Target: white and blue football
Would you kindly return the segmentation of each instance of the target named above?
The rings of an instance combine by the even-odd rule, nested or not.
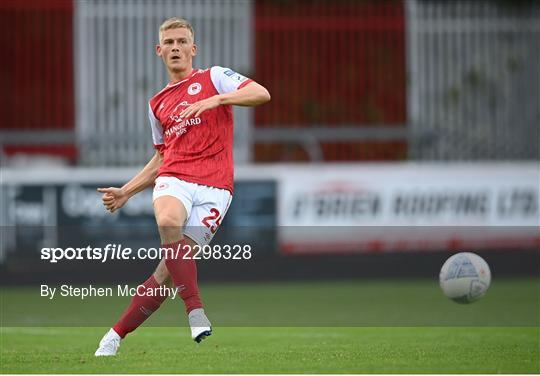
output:
[[[465,252],[461,252],[450,257],[442,266],[439,277],[440,286],[444,294],[449,298],[459,303],[465,304],[473,302],[479,299],[485,295],[491,283],[491,274],[490,269],[486,261],[475,253]]]

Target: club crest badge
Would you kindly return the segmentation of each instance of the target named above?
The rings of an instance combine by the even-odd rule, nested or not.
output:
[[[187,91],[189,95],[195,95],[199,93],[202,89],[202,85],[199,83],[194,83],[189,86]]]
[[[159,184],[155,186],[154,190],[156,191],[160,191],[168,188],[170,186],[167,184],[168,183],[163,182],[159,183]]]

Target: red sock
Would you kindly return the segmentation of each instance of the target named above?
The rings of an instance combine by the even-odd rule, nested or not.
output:
[[[174,252],[166,252],[166,266],[179,293],[185,304],[187,314],[194,309],[203,307],[199,294],[199,291],[197,281],[197,267],[195,261],[191,258],[184,259],[183,257],[188,251],[188,244],[185,240],[181,240],[175,243],[165,245],[162,245],[163,248],[172,249]],[[193,257],[193,252],[190,252],[190,257]]]
[[[113,328],[113,330],[123,338],[138,327],[155,311],[159,308],[162,303],[167,297],[165,294],[161,295],[155,290],[154,296],[149,296],[141,294],[134,295],[130,304]],[[152,275],[149,279],[142,284],[146,287],[146,291],[139,287],[139,293],[146,292],[150,289],[158,289],[160,286]]]

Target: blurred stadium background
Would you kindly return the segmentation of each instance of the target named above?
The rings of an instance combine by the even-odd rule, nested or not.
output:
[[[153,153],[147,117],[147,100],[167,83],[166,72],[154,52],[159,24],[170,16],[182,16],[194,24],[199,51],[195,66],[226,65],[258,81],[269,89],[273,101],[257,109],[235,108],[236,197],[215,242],[254,245],[255,255],[253,263],[201,262],[201,280],[264,280],[381,277],[427,277],[436,280],[440,265],[450,253],[463,250],[480,251],[492,267],[494,276],[539,276],[540,235],[540,5],[533,1],[345,1],[286,1],[252,0],[197,1],[5,0],[0,3],[0,42],[3,49],[0,130],[2,229],[0,248],[1,283],[5,284],[38,283],[61,280],[80,283],[139,282],[156,264],[136,261],[120,268],[118,263],[69,262],[52,265],[39,260],[40,247],[102,245],[113,242],[135,246],[156,246],[158,242],[149,192],[140,193],[121,213],[111,216],[104,211],[95,187],[122,184],[135,174]]]

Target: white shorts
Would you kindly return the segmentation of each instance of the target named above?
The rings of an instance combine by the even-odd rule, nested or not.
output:
[[[201,185],[184,181],[174,177],[162,176],[156,179],[153,194],[153,201],[162,196],[171,196],[180,200],[183,204],[187,212],[187,219],[184,225],[184,234],[201,246],[209,244],[222,221],[228,209],[232,199],[232,195],[228,190]]]

